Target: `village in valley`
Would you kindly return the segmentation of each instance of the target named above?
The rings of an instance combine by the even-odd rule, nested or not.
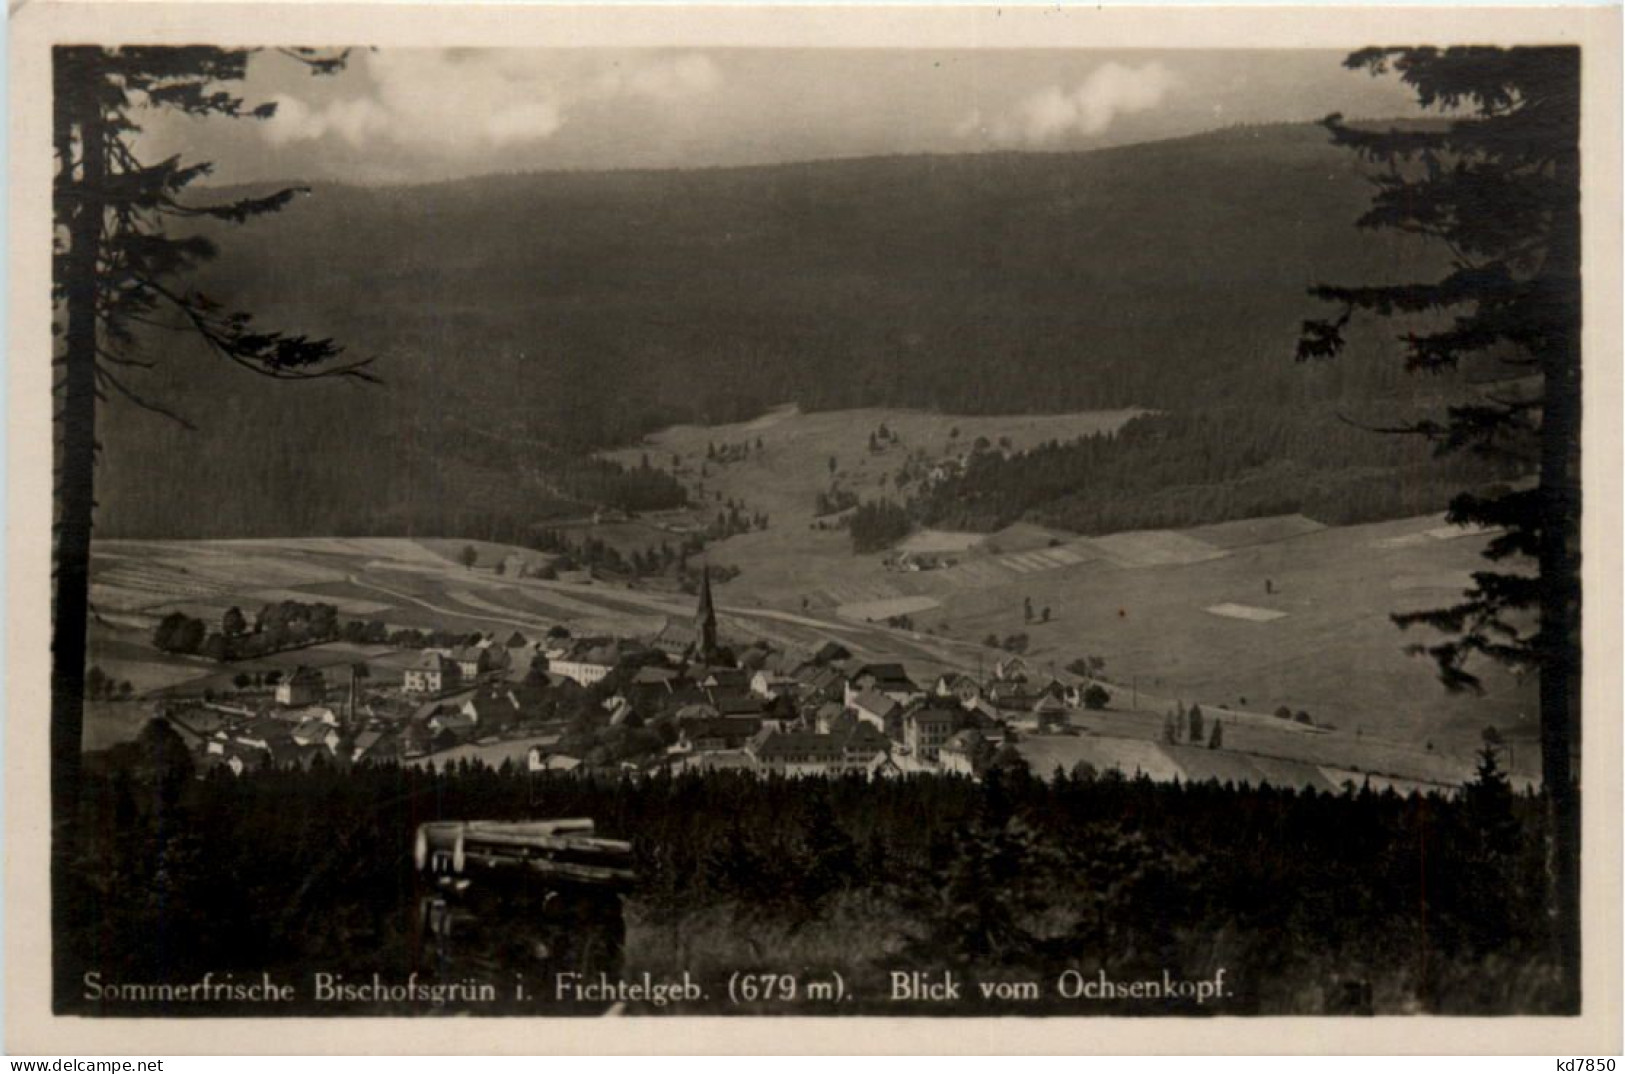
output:
[[[403,668],[399,683],[381,685],[363,661],[325,669],[300,664],[288,672],[250,677],[240,689],[194,697],[171,693],[158,710],[194,750],[200,775],[220,767],[236,775],[267,766],[370,763],[453,764],[465,759],[552,773],[607,768],[627,771],[736,769],[790,776],[862,774],[870,778],[937,772],[975,778],[992,765],[1026,765],[1013,747],[1022,731],[1062,734],[1079,708],[1102,708],[1110,693],[1076,675],[1041,675],[1017,654],[996,661],[986,679],[948,672],[918,684],[901,662],[865,662],[834,641],[812,651],[792,651],[758,643],[738,648],[720,635],[708,571],[704,571],[693,621],[672,620],[651,638],[573,637],[562,625],[534,640],[522,631],[470,635],[459,646],[427,645]]]

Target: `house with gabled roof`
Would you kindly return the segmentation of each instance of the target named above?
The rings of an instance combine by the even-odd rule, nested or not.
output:
[[[845,701],[845,675],[839,668],[823,665],[807,665],[797,671],[796,677],[800,685],[801,698],[808,702],[819,703],[827,701]]]
[[[458,664],[442,654],[427,649],[403,672],[403,692],[426,695],[439,694],[455,687],[461,680],[461,672]]]
[[[1070,708],[1062,699],[1046,693],[1031,707],[1040,731],[1056,730],[1070,725]]]
[[[847,706],[860,720],[869,723],[884,734],[891,734],[895,729],[903,706],[893,698],[872,689],[860,692],[851,697]]]
[[[471,719],[481,734],[498,733],[518,723],[521,715],[521,706],[515,691],[510,689],[486,687],[479,690],[462,705],[460,711]]]
[[[993,672],[996,679],[1007,682],[1026,682],[1031,676],[1031,668],[1027,661],[1020,655],[1011,655],[997,661],[994,666]]]

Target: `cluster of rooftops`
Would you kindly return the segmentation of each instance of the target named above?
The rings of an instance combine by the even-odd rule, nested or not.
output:
[[[1081,703],[1078,684],[1037,678],[1019,655],[1000,660],[987,680],[949,671],[922,686],[901,663],[864,661],[834,641],[809,652],[779,649],[760,642],[731,649],[720,644],[706,585],[694,624],[669,623],[649,641],[612,637],[571,638],[560,629],[535,642],[516,630],[502,642],[494,636],[452,649],[426,649],[400,669],[401,686],[386,685],[359,664],[333,682],[321,668],[299,667],[281,681],[273,705],[244,706],[225,699],[171,714],[171,722],[193,739],[206,767],[223,763],[236,772],[255,766],[308,765],[323,757],[343,763],[420,760],[461,748],[503,752],[502,743],[521,739],[534,744],[525,755],[530,768],[577,768],[580,758],[561,756],[542,732],[559,730],[561,702],[600,713],[589,721],[605,728],[660,727],[662,749],[638,764],[707,768],[745,767],[787,773],[954,771],[975,776],[1013,740],[1013,724],[1060,722]]]

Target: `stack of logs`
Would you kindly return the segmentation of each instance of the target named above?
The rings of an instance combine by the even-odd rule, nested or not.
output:
[[[628,889],[635,879],[630,842],[594,837],[594,823],[589,817],[515,822],[479,821],[428,822],[418,827],[413,855],[418,869],[442,876],[460,876],[476,868],[525,868],[566,884],[620,890]]]

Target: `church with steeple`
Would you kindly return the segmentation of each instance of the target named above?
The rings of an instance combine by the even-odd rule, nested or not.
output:
[[[717,620],[708,566],[702,568],[697,604],[692,623],[687,623],[679,619],[669,619],[658,635],[653,640],[653,645],[673,660],[709,664],[717,662],[722,653],[718,635]]]
[[[694,644],[691,658],[704,663],[712,663],[718,652],[717,626],[708,565],[703,567],[694,626]]]

